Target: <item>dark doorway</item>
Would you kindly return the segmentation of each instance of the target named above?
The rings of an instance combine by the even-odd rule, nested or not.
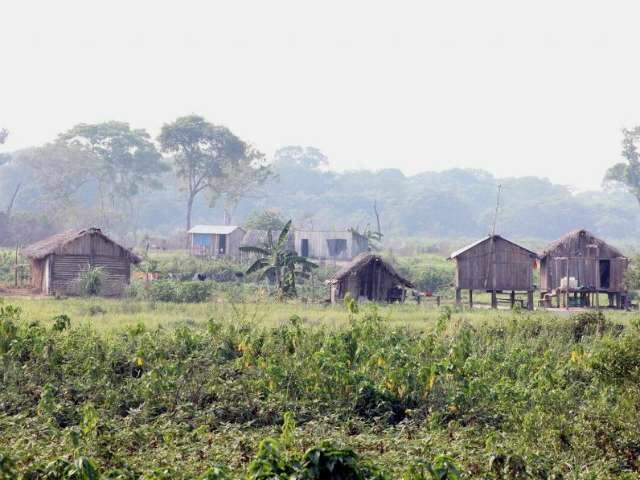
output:
[[[341,255],[346,253],[347,249],[347,239],[327,239],[327,244],[330,257],[337,257]]]
[[[226,235],[220,235],[219,238],[219,253],[221,254],[225,254],[226,252]]]
[[[301,256],[304,257],[309,257],[309,240],[307,239],[302,239],[301,242]]]
[[[599,260],[600,286],[601,289],[610,289],[610,260]]]

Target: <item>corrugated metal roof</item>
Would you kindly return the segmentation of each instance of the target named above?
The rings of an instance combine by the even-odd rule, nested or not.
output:
[[[230,225],[196,225],[187,232],[190,234],[224,234],[222,235],[230,234],[241,227]]]

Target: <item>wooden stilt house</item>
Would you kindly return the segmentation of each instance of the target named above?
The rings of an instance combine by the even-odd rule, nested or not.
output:
[[[533,276],[533,272],[538,255],[534,252],[506,239],[499,235],[490,235],[451,254],[449,260],[456,260],[456,275],[455,279],[456,301],[460,305],[463,290],[469,290],[469,305],[473,307],[473,291],[491,292],[491,307],[498,308],[498,293],[509,292],[510,296],[509,301],[513,307],[515,303],[517,291],[527,293],[527,309],[533,309],[533,293],[535,288]]]
[[[571,306],[599,306],[599,293],[607,293],[610,307],[624,308],[627,300],[627,290],[625,279],[629,261],[622,252],[586,230],[576,230],[567,234],[547,247],[541,256],[540,287],[543,302],[550,306],[554,297],[558,305]]]

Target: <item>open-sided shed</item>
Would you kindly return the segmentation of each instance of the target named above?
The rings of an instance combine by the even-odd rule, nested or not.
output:
[[[449,258],[456,261],[456,273],[455,282],[457,303],[461,303],[461,290],[469,290],[469,303],[473,307],[473,291],[492,292],[492,307],[497,307],[497,294],[506,291],[511,293],[511,301],[514,302],[516,292],[527,292],[527,305],[529,309],[533,309],[533,292],[535,288],[533,277],[533,272],[538,255],[534,252],[523,247],[499,235],[490,235],[451,254]]]
[[[78,278],[91,267],[98,267],[102,270],[105,280],[100,293],[107,296],[120,294],[130,281],[130,265],[139,263],[141,259],[129,250],[113,241],[98,228],[69,231],[55,235],[26,247],[22,252],[31,262],[31,283],[33,288],[44,294],[61,294],[66,295],[79,293]]]
[[[547,247],[541,256],[540,283],[541,294],[563,292],[566,303],[570,295],[579,296],[580,303],[588,305],[592,304],[591,295],[597,302],[597,293],[608,293],[610,306],[623,307],[626,300],[627,291],[625,277],[629,261],[621,251],[605,242],[585,229],[570,232]]]
[[[367,300],[377,302],[387,302],[404,301],[406,296],[406,290],[415,288],[411,282],[398,274],[391,264],[382,259],[378,254],[364,253],[358,256],[351,262],[336,273],[329,281],[331,299],[332,303],[344,298],[348,292],[356,300]]]

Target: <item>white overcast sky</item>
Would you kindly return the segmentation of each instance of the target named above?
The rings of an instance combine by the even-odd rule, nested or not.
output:
[[[457,167],[486,169],[499,176],[538,175],[582,189],[599,187],[605,168],[619,160],[621,128],[640,124],[640,1],[395,1],[212,1],[132,1],[4,0],[0,6],[0,123],[12,131],[5,151],[42,143],[77,123],[118,119],[149,130],[155,136],[163,123],[183,114],[198,113],[215,123],[222,123],[269,154],[286,144],[314,145],[325,151],[336,169],[400,167],[406,174]]]

